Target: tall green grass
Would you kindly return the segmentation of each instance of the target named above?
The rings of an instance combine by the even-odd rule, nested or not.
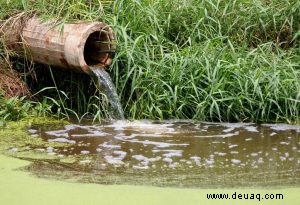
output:
[[[35,11],[45,18],[63,19],[64,22],[73,22],[79,20],[93,20],[104,21],[112,26],[116,32],[118,47],[113,63],[109,70],[116,85],[127,118],[138,119],[146,118],[155,119],[184,118],[213,121],[253,121],[257,122],[276,121],[283,121],[292,122],[299,121],[300,95],[300,2],[296,0],[239,0],[233,1],[211,0],[120,0],[111,1],[65,0],[51,0],[21,1],[14,0],[1,3],[0,14],[2,18],[18,11]],[[105,96],[95,93],[94,88],[81,89],[82,85],[79,79],[71,79],[70,85],[76,90],[74,95],[70,90],[61,90],[59,85],[53,85],[54,89],[52,94],[43,92],[56,106],[61,112],[63,116],[75,115],[78,119],[92,114],[95,120],[107,117],[107,103]],[[55,81],[60,76],[52,76]],[[93,90],[89,95],[85,94],[89,90]]]

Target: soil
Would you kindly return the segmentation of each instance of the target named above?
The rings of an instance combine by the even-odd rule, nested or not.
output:
[[[11,69],[3,68],[1,66],[4,66],[0,64],[0,91],[0,95],[2,95],[6,98],[16,97],[29,96],[30,93],[28,88],[27,86],[22,80],[19,74],[15,71]]]

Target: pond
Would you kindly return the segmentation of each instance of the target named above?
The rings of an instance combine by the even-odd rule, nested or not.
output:
[[[300,183],[300,126],[281,124],[224,123],[215,123],[169,120],[171,121],[126,121],[104,122],[100,124],[87,123],[83,124],[72,124],[61,126],[53,126],[49,125],[41,126],[33,125],[28,131],[32,137],[39,137],[48,142],[60,142],[68,145],[60,148],[48,147],[30,147],[36,152],[41,152],[58,157],[62,159],[73,156],[75,160],[71,163],[66,163],[55,161],[36,161],[29,167],[30,171],[39,176],[82,182],[108,184],[147,185],[165,187],[188,188],[264,187],[298,187]]]

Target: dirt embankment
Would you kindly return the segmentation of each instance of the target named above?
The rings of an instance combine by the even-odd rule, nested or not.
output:
[[[0,61],[0,95],[4,96],[6,98],[15,97],[28,96],[29,94],[29,90],[27,86],[23,81],[18,73],[12,69],[8,68],[5,64]]]

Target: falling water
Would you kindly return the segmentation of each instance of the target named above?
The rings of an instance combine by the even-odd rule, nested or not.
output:
[[[116,92],[116,89],[108,73],[103,69],[96,67],[90,67],[91,70],[93,74],[93,79],[98,89],[106,95],[109,101],[110,105],[110,117],[114,119],[123,120],[124,118],[124,113],[118,96]]]

